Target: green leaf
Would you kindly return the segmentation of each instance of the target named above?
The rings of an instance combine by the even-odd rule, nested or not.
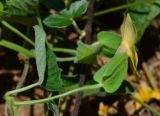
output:
[[[1,40],[0,42],[0,46],[2,46],[8,48],[17,52],[21,53],[27,57],[31,57],[31,58],[35,57],[34,52],[31,51],[27,49],[16,44],[12,42],[10,42],[6,40]]]
[[[100,53],[101,54],[103,54],[110,57],[114,55],[120,44],[122,39],[121,36],[113,32],[107,31],[102,31],[98,33],[97,37],[98,41],[102,47]]]
[[[117,53],[111,60],[97,71],[94,76],[94,80],[97,82],[102,84],[106,92],[111,93],[115,92],[120,86],[123,81],[124,78],[127,71],[128,63],[128,57],[126,53]]]
[[[68,17],[61,15],[51,14],[53,15],[51,15],[44,19],[43,23],[47,26],[49,27],[62,28],[66,27],[72,24],[72,20]]]
[[[78,45],[76,57],[76,61],[74,62],[82,63],[91,64],[96,62],[96,54],[98,53],[99,49],[99,47],[98,46],[94,46],[85,44],[80,41],[78,41]]]
[[[72,3],[69,9],[69,11],[73,18],[74,17],[78,17],[85,13],[87,9],[88,5],[88,2],[85,0],[79,0],[81,1],[77,1],[73,3]]]
[[[7,0],[6,5],[6,11],[12,15],[16,15],[25,16],[28,14],[35,14],[36,8],[38,6],[39,0]]]
[[[158,0],[151,0],[150,2],[135,6],[136,7],[132,7],[128,10],[130,10],[130,15],[132,19],[134,24],[137,31],[137,42],[140,41],[141,38],[145,30],[153,19],[160,14],[160,1]],[[127,0],[130,2],[131,2],[131,0]],[[152,2],[155,1],[154,3]]]
[[[35,37],[36,37],[35,41],[35,45],[36,61],[37,69],[39,78],[39,82],[43,88],[44,87],[47,90],[52,91],[56,91],[62,89],[62,81],[60,77],[61,77],[61,71],[57,64],[56,57],[52,51],[49,45],[46,41],[46,35],[42,28],[41,28],[38,26],[34,26],[35,32]]]
[[[60,13],[62,15],[65,17],[72,18],[72,14],[69,14],[71,13],[67,10],[69,9],[64,8],[66,9],[61,10]]]
[[[44,80],[45,76],[44,78],[46,67],[47,64],[46,63],[47,58],[46,60],[46,44],[45,46],[46,40],[46,35],[44,31],[37,25],[35,27],[34,25],[35,33],[35,48],[36,62],[37,68],[39,79],[39,83],[42,84]]]
[[[2,2],[0,2],[0,14],[1,12],[2,10],[3,12],[4,7]]]
[[[47,55],[46,53],[47,60],[46,63],[47,61],[45,76],[45,78],[42,84],[42,88],[43,87],[49,91],[57,91],[62,89],[62,83],[61,74],[61,70],[58,66],[56,59],[56,57],[48,45],[46,45],[46,51]]]

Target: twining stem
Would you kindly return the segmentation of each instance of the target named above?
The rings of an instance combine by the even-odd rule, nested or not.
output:
[[[137,98],[132,95],[130,95],[131,98],[142,105],[147,109],[151,111],[151,112],[157,116],[160,116],[160,112],[157,111],[153,108],[147,104],[143,102]]]
[[[135,2],[133,3],[127,4],[119,6],[118,6],[111,8],[100,11],[96,12],[92,15],[97,16],[98,16],[112,12],[124,9],[130,7],[132,7],[143,3],[145,2]],[[87,19],[87,16],[83,16],[85,17],[82,17],[82,19]]]
[[[29,68],[29,58],[26,58],[24,62],[26,62],[24,64],[24,68],[19,82],[17,85],[16,89],[17,89],[21,88],[26,78]],[[16,95],[16,94],[15,93],[15,95]]]
[[[14,104],[17,105],[30,105],[34,104],[45,103],[55,99],[61,98],[69,95],[77,92],[82,91],[90,90],[97,89],[102,87],[102,84],[97,84],[93,85],[90,85],[75,89],[67,92],[63,93],[62,94],[47,98],[37,100],[25,101],[15,101]]]
[[[72,49],[61,48],[57,48],[53,47],[54,48],[50,48],[55,52],[60,52],[67,53],[76,54],[78,52],[76,50]]]
[[[26,41],[32,45],[33,46],[34,46],[34,42],[25,35],[18,30],[7,22],[3,20],[0,22],[6,27],[21,37]]]
[[[30,89],[40,85],[38,81],[37,83],[32,84],[22,88],[10,91],[9,91],[4,95],[7,96],[12,95],[13,94],[22,92]]]

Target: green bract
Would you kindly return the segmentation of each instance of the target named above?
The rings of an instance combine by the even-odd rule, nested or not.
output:
[[[121,36],[113,32],[107,31],[103,31],[99,32],[97,37],[98,39],[99,45],[100,43],[101,49],[100,54],[103,54],[110,57],[114,55],[120,44],[122,39]]]
[[[78,41],[78,45],[76,57],[75,63],[76,62],[90,64],[97,62],[96,61],[96,56],[99,50],[99,47],[98,46],[94,46],[85,44],[80,41]]]

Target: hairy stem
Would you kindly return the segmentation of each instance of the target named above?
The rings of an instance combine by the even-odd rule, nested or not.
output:
[[[17,105],[29,105],[36,104],[45,103],[52,100],[64,97],[77,92],[82,91],[91,90],[96,89],[102,87],[102,85],[100,84],[96,84],[94,85],[90,85],[75,89],[67,92],[63,93],[62,94],[47,98],[37,100],[25,101],[15,101],[14,104]]]
[[[136,2],[128,4],[127,4],[119,6],[118,6],[111,8],[100,11],[96,12],[92,15],[97,16],[98,16],[109,13],[120,10],[131,7],[141,4],[145,3],[143,2]],[[87,16],[83,16],[85,17],[82,17],[82,19],[87,19]]]
[[[22,88],[10,91],[9,91],[4,95],[7,96],[12,95],[13,94],[22,92],[28,90],[37,86],[39,86],[39,82],[32,84]]]

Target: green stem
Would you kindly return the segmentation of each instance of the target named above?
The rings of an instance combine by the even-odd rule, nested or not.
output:
[[[27,74],[29,70],[29,58],[25,58],[24,68],[19,82],[17,85],[16,89],[17,89],[21,88],[27,76]],[[16,95],[16,94],[15,93],[15,95]]]
[[[72,24],[75,29],[77,33],[81,35],[82,32],[81,31],[74,19],[72,19]]]
[[[124,9],[130,7],[132,7],[143,3],[145,2],[136,2],[134,3],[127,4],[119,6],[118,6],[108,9],[107,9],[100,11],[96,12],[92,15],[97,16],[98,16],[112,12]],[[82,17],[82,19],[87,19],[87,16],[83,16],[85,17]]]
[[[17,109],[15,104],[14,106],[14,98],[10,96],[7,96],[6,99],[7,106],[9,110],[11,116],[17,116]],[[8,114],[8,113],[7,112],[7,114]]]
[[[39,25],[42,29],[44,29],[43,26],[43,25],[42,21],[40,17],[39,7],[38,5],[36,11],[37,9],[37,13],[36,18]]]
[[[55,52],[60,52],[67,53],[76,54],[78,52],[76,50],[72,49],[60,48],[54,48],[53,46],[52,50]]]
[[[60,62],[68,62],[76,60],[75,59],[75,57],[69,57],[61,58],[57,57],[57,61]]]
[[[39,86],[39,82],[32,84],[22,88],[10,91],[9,91],[4,95],[7,96],[12,95],[13,94],[22,92],[28,90],[37,86]]]
[[[91,90],[96,89],[102,87],[102,85],[100,84],[96,84],[94,85],[90,85],[79,88],[66,92],[62,94],[47,98],[38,100],[24,101],[20,102],[22,101],[15,101],[15,103],[13,104],[18,105],[30,105],[34,104],[45,103],[52,100],[64,97],[69,95],[80,91]]]
[[[22,33],[14,27],[12,26],[8,23],[6,21],[2,20],[1,23],[6,27],[21,37],[26,41],[32,45],[33,46],[34,46],[34,42]]]
[[[157,111],[153,108],[147,104],[143,102],[137,98],[132,95],[130,95],[131,98],[142,105],[147,109],[151,111],[151,112],[157,116],[160,116],[160,112]]]
[[[39,15],[37,16],[36,17],[37,21],[39,26],[43,29],[43,25],[40,17]]]

